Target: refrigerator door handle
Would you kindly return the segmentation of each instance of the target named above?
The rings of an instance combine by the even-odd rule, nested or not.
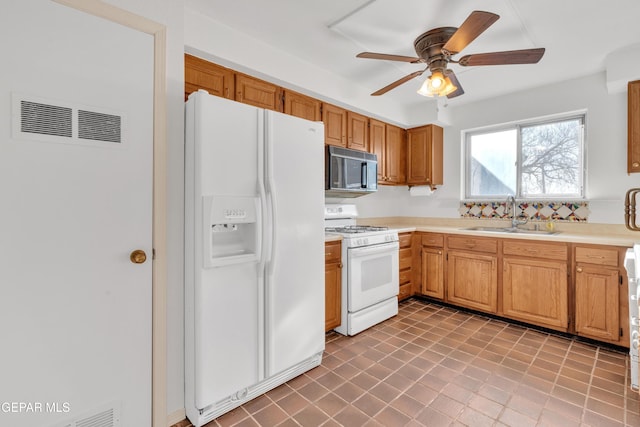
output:
[[[264,227],[269,234],[268,235],[266,246],[266,255],[265,259],[268,264],[268,275],[274,271],[275,267],[275,263],[273,255],[277,244],[277,224],[276,220],[277,216],[277,197],[275,185],[275,180],[273,174],[273,166],[274,162],[273,155],[273,148],[271,145],[273,142],[273,131],[271,128],[271,121],[265,118],[264,167],[266,180],[265,184],[267,200],[266,204],[267,216]],[[269,112],[265,110],[265,115],[269,118]]]

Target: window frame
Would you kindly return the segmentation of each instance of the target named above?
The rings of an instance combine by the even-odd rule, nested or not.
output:
[[[586,110],[581,110],[531,119],[517,121],[464,130],[462,132],[462,180],[461,199],[465,201],[484,200],[488,201],[502,199],[503,195],[468,195],[471,187],[471,137],[478,135],[502,132],[510,130],[516,130],[516,185],[515,198],[519,200],[532,201],[569,201],[573,200],[580,201],[586,201],[587,157],[587,145],[586,140],[587,114]],[[580,181],[580,193],[576,195],[543,195],[539,197],[527,197],[522,195],[522,128],[549,124],[557,122],[568,121],[574,119],[581,120],[581,136],[580,147],[581,153],[580,160],[577,166],[581,172]],[[505,198],[513,194],[504,194]]]

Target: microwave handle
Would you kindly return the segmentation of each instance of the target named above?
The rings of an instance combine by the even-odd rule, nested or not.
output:
[[[367,163],[362,161],[361,166],[361,188],[367,188],[368,186],[368,170]]]

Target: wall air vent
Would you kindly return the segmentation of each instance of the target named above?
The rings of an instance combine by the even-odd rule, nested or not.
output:
[[[20,108],[21,120],[21,131],[23,132],[47,135],[51,135],[72,138],[72,109],[70,108],[33,102],[22,100]]]
[[[125,116],[116,112],[64,102],[54,101],[22,94],[12,93],[12,137],[17,140],[28,140],[46,142],[61,142],[76,145],[108,147],[120,147],[124,145],[126,124]]]
[[[121,117],[116,115],[107,114],[82,110],[78,110],[78,138],[108,142],[121,143]]]

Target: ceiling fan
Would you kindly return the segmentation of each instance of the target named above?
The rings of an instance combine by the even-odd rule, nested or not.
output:
[[[426,70],[430,70],[432,74],[425,82],[418,93],[428,96],[446,96],[452,98],[462,95],[464,92],[454,72],[446,67],[450,63],[454,63],[464,66],[476,66],[514,64],[528,64],[537,63],[543,56],[545,49],[540,48],[473,54],[464,56],[456,61],[451,57],[461,51],[496,21],[499,19],[499,15],[483,11],[473,11],[462,24],[459,28],[451,27],[444,27],[432,29],[418,36],[414,42],[415,50],[418,56],[416,57],[368,52],[362,52],[356,57],[426,64],[427,68],[411,73],[371,94],[373,96],[381,95],[410,80],[423,74]]]

